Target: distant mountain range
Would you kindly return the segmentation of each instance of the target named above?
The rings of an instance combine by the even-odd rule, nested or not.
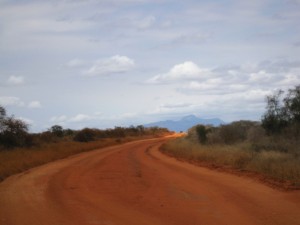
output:
[[[148,127],[156,126],[160,127],[167,128],[171,131],[174,131],[178,132],[182,131],[184,132],[188,130],[190,128],[198,124],[209,125],[218,126],[222,124],[225,124],[225,122],[218,118],[207,119],[203,119],[198,117],[194,115],[188,115],[177,121],[169,120],[162,121],[146,124],[143,126]]]

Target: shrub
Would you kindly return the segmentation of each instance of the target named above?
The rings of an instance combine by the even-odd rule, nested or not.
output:
[[[237,121],[226,125],[222,125],[219,127],[215,128],[211,128],[209,133],[207,135],[207,142],[211,144],[232,144],[242,142],[246,140],[247,140],[250,129],[254,128],[259,126],[259,123],[254,121],[249,121],[243,120],[241,121]]]
[[[48,130],[52,133],[52,134],[58,137],[63,137],[64,134],[63,127],[59,125],[55,125],[53,126]]]
[[[207,132],[208,132],[205,126],[201,125],[197,125],[199,126],[196,126],[196,131],[199,141],[201,144],[205,144],[207,141]]]
[[[85,128],[80,131],[74,136],[74,140],[80,142],[89,142],[94,140],[95,138],[95,134],[94,130],[93,130],[89,128]]]
[[[208,129],[206,126],[199,124],[193,127],[188,130],[188,134],[187,138],[197,143],[206,144],[207,140],[207,135],[209,131],[209,127]]]
[[[260,126],[254,126],[250,128],[247,133],[247,140],[252,143],[256,143],[261,142],[261,141],[265,136],[265,130]]]

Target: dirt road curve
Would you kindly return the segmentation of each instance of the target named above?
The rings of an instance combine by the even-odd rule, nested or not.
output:
[[[300,224],[300,192],[283,192],[275,190],[253,180],[190,165],[162,155],[158,150],[159,145],[166,140],[161,138],[134,142],[81,154],[73,157],[48,164],[24,173],[11,177],[0,184],[0,225],[86,225],[90,224],[111,225],[221,225],[251,225],[277,225],[289,225]]]

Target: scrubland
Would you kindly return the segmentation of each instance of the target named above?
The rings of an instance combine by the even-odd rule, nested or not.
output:
[[[218,127],[206,126],[200,124],[190,128],[186,137],[171,141],[163,146],[161,150],[166,153],[175,157],[216,167],[228,168],[237,170],[250,172],[262,175],[262,179],[278,182],[283,185],[287,184],[292,188],[300,188],[300,84],[294,88],[288,90],[284,97],[284,91],[280,90],[272,95],[266,97],[266,111],[262,116],[260,121],[236,121],[229,124],[224,124]]]
[[[293,139],[287,139],[280,136],[270,137],[263,133],[263,129],[257,123],[246,121],[240,121],[232,124],[226,125],[216,128],[206,128],[207,133],[205,143],[201,142],[201,136],[197,131],[197,126],[190,129],[187,136],[170,141],[161,147],[161,151],[179,159],[210,167],[216,168],[233,172],[237,172],[255,176],[260,179],[276,185],[280,187],[295,189],[300,187],[300,141]],[[260,135],[254,136],[254,129],[256,132]]]

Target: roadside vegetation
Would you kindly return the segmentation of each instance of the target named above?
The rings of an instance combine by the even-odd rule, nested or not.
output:
[[[172,140],[161,147],[161,151],[177,158],[193,162],[202,165],[237,171],[249,172],[257,175],[259,174],[263,180],[267,180],[271,183],[279,185],[288,188],[300,188],[300,85],[294,88],[289,90],[285,96],[283,91],[279,91],[272,95],[267,97],[266,111],[262,117],[261,121],[237,121],[217,127],[209,126],[205,126],[200,124],[190,128],[186,136],[178,139]]]
[[[128,127],[116,127],[113,129],[100,130],[100,129],[85,128],[81,130],[64,129],[61,125],[55,125],[48,129],[47,131],[33,134],[28,132],[28,126],[24,121],[17,119],[12,116],[7,116],[5,108],[0,106],[0,182],[9,176],[49,162],[67,157],[71,155],[83,152],[123,143],[136,140],[155,137],[163,136],[170,133],[166,128],[153,127],[147,128],[141,125]]]

